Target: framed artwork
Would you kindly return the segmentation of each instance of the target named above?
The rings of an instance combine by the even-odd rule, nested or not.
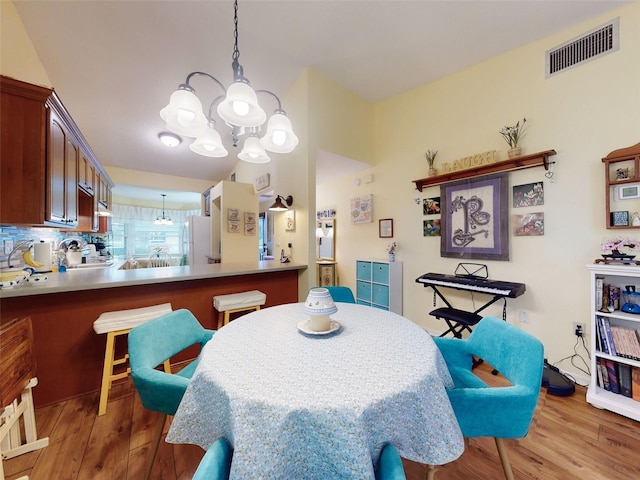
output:
[[[285,213],[285,231],[295,231],[295,211],[293,210],[287,210]]]
[[[513,188],[513,206],[514,208],[535,206],[544,205],[544,191],[543,182],[537,182],[533,183],[515,186]]]
[[[229,233],[239,233],[240,231],[240,221],[230,220],[228,222],[228,226],[227,228]]]
[[[508,173],[501,173],[446,183],[441,186],[441,256],[445,257],[492,260],[509,260],[508,187]]]
[[[248,236],[251,236],[256,235],[256,224],[254,223],[245,223],[244,226],[244,234]]]
[[[229,208],[228,211],[228,215],[227,219],[231,221],[238,221],[239,219],[239,213],[238,209],[233,209]]]
[[[379,238],[393,238],[393,219],[390,218],[386,219],[379,219]]]
[[[369,223],[373,223],[373,213],[372,209],[373,195],[363,195],[365,196],[356,197],[351,199],[351,204],[350,215],[352,224]]]
[[[441,213],[440,202],[440,197],[433,198],[429,198],[423,199],[423,215],[433,215]]]
[[[434,219],[432,220],[423,220],[423,236],[441,236],[441,219]]]
[[[256,223],[256,214],[253,212],[245,212],[244,215],[245,223],[254,224]]]
[[[544,235],[544,212],[537,212],[521,215],[513,215],[513,231],[515,236],[539,236]]]

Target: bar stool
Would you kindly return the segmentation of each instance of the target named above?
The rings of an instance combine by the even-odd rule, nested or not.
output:
[[[129,356],[127,352],[123,357],[115,358],[116,337],[128,334],[132,328],[145,322],[171,312],[172,308],[170,303],[153,306],[102,313],[93,324],[94,331],[98,334],[107,333],[107,338],[100,395],[98,416],[105,415],[109,391],[113,381],[125,378],[130,374],[130,367],[119,373],[114,373],[114,367],[126,363]],[[170,363],[168,359],[164,363],[164,371],[170,374]]]
[[[221,328],[229,323],[231,314],[244,311],[255,311],[260,310],[260,306],[264,305],[266,301],[266,294],[258,290],[253,290],[234,294],[218,295],[213,297],[214,308],[218,311],[218,318],[217,329]]]

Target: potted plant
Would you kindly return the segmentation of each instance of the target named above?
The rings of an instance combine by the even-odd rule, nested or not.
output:
[[[437,170],[434,166],[435,159],[437,155],[438,151],[428,150],[425,153],[425,157],[429,166],[429,176],[433,176],[437,175]]]
[[[510,147],[508,154],[509,158],[519,157],[523,149],[519,146],[519,142],[524,133],[524,126],[526,122],[526,118],[523,118],[522,121],[518,121],[514,126],[506,126],[501,129],[500,133],[506,141]]]

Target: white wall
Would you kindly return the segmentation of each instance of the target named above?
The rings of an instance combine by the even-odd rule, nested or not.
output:
[[[510,214],[544,211],[545,235],[536,237],[515,237],[510,233],[510,261],[477,261],[488,264],[490,278],[525,283],[528,291],[522,297],[508,301],[508,320],[541,339],[551,363],[573,353],[572,322],[589,322],[589,277],[585,265],[599,257],[601,241],[621,233],[640,238],[636,231],[606,231],[604,223],[604,171],[601,159],[612,150],[638,143],[640,130],[640,3],[636,2],[617,11],[585,23],[375,105],[375,167],[317,188],[318,206],[335,206],[339,228],[337,254],[341,283],[355,288],[355,259],[362,257],[384,257],[388,240],[378,238],[378,218],[394,218],[394,239],[399,245],[397,259],[404,262],[404,315],[417,323],[435,331],[443,329],[443,323],[427,315],[433,308],[433,292],[414,282],[423,272],[453,273],[459,260],[440,257],[440,237],[423,237],[422,222],[425,218],[413,199],[440,196],[439,187],[429,187],[419,194],[411,180],[427,177],[428,166],[423,155],[427,149],[440,150],[435,165],[496,148],[504,160],[508,148],[498,131],[526,116],[527,128],[522,144],[526,154],[552,149],[557,151],[556,183],[549,182],[542,167],[510,173],[510,186],[544,181],[544,206],[510,209]],[[620,15],[620,51],[569,70],[551,79],[544,79],[545,51]],[[373,193],[375,223],[351,226],[348,211],[350,197]],[[469,294],[453,294],[455,306],[472,310],[484,303],[482,297],[470,298]],[[372,173],[373,183],[354,186],[354,179]],[[502,301],[487,310],[491,315],[502,315]],[[518,322],[520,309],[529,312],[530,324]],[[568,362],[561,367],[580,374]]]

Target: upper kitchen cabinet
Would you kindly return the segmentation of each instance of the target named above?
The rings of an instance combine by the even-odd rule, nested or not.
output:
[[[113,184],[102,168],[77,126],[53,90],[0,76],[0,225],[46,226],[95,232],[98,228],[96,205],[100,202],[106,206],[109,201]],[[91,202],[84,201],[87,196],[95,201]],[[89,211],[83,211],[85,205],[89,205]]]

